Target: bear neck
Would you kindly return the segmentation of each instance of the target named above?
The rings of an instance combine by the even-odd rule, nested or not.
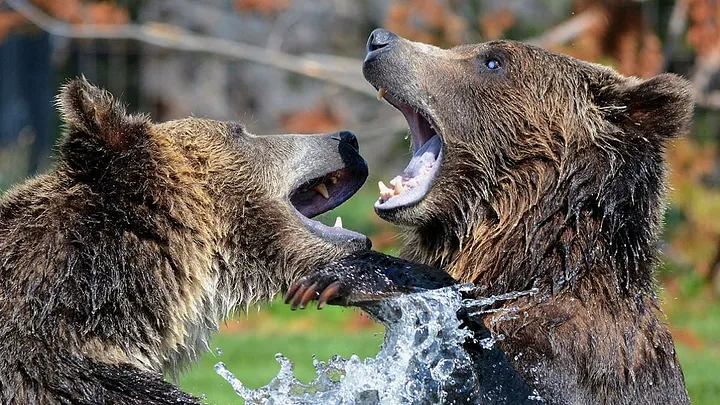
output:
[[[497,187],[493,200],[461,207],[434,222],[410,230],[403,254],[406,258],[444,269],[460,281],[476,283],[483,294],[495,294],[539,288],[554,293],[571,290],[576,292],[580,283],[599,281],[625,294],[653,294],[653,269],[657,263],[658,241],[657,233],[661,222],[664,193],[664,163],[657,155],[635,156],[622,156],[613,151],[597,149],[575,154],[575,164],[536,162],[516,171],[523,174],[505,188]],[[522,179],[539,179],[531,185]]]
[[[81,334],[70,328],[68,340],[77,341],[81,351],[100,361],[126,362],[142,369],[177,373],[197,357],[198,349],[206,345],[225,311],[207,295],[218,278],[217,239],[221,225],[214,214],[215,208],[207,191],[207,184],[193,162],[161,132],[152,130],[145,134],[142,142],[123,152],[122,158],[99,154],[92,138],[71,139],[73,146],[60,162],[54,175],[58,190],[72,190],[61,197],[78,203],[69,226],[88,224],[82,231],[91,233],[88,243],[75,242],[67,255],[81,258],[75,263],[77,283],[85,287],[73,298],[87,311],[74,315],[87,326]],[[102,310],[107,307],[122,309],[108,316]],[[61,315],[56,322],[64,322]]]

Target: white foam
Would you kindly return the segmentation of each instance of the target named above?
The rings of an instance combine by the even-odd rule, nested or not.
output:
[[[298,381],[293,374],[293,363],[279,353],[275,359],[282,365],[278,375],[265,386],[258,389],[248,389],[220,362],[214,368],[248,404],[284,405],[327,404],[463,404],[470,398],[480,398],[473,362],[462,345],[472,334],[461,327],[456,314],[461,307],[476,308],[478,304],[488,305],[494,301],[495,297],[479,301],[471,300],[463,302],[460,292],[463,287],[457,286],[415,294],[410,294],[376,304],[366,310],[375,318],[383,322],[387,328],[384,342],[378,356],[362,360],[353,355],[347,360],[337,356],[325,362],[312,358],[318,376],[308,384]],[[483,347],[490,349],[497,338],[489,338],[482,342]]]

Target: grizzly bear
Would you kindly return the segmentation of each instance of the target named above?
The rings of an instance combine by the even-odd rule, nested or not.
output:
[[[446,271],[459,282],[475,283],[474,298],[535,289],[537,293],[506,301],[467,320],[470,328],[502,338],[496,344],[513,370],[529,387],[521,396],[469,402],[518,403],[530,398],[550,404],[688,404],[689,400],[672,339],[659,308],[653,272],[658,263],[659,237],[664,206],[666,164],[663,157],[668,142],[688,130],[694,105],[687,81],[668,73],[645,80],[622,76],[610,68],[586,62],[523,43],[502,40],[444,50],[404,39],[380,28],[370,35],[363,70],[366,79],[408,120],[414,154],[406,170],[381,188],[375,208],[378,215],[407,229],[402,258],[420,263],[423,275],[428,266]],[[366,253],[346,259],[335,273],[332,265],[304,278],[289,291],[294,307],[319,297],[320,303],[359,304],[421,287],[424,279],[413,281],[413,265],[373,266],[369,276],[367,266],[353,264],[368,257]]]
[[[365,182],[368,167],[359,154],[357,139],[349,132],[313,135],[252,135],[238,123],[192,118],[155,124],[144,115],[127,115],[125,108],[108,93],[78,78],[63,87],[57,101],[65,128],[55,169],[9,190],[0,201],[0,404],[172,404],[201,402],[164,380],[164,373],[175,374],[206,350],[211,332],[232,312],[269,299],[314,267],[369,247],[367,237],[338,227],[330,227],[309,219],[344,202]]]

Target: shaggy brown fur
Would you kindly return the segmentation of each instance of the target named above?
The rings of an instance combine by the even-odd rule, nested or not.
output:
[[[237,124],[192,118],[155,125],[143,116],[130,116],[110,95],[82,80],[67,83],[57,100],[65,128],[56,169],[12,189],[0,200],[0,404],[68,403],[79,404],[116,403],[161,404],[199,402],[163,380],[163,372],[176,373],[206,349],[210,335],[231,312],[270,298],[304,273],[322,263],[368,247],[365,237],[330,238],[306,226],[288,197],[308,181],[336,172],[341,177],[334,185],[345,187],[329,200],[322,200],[323,210],[338,204],[360,187],[368,171],[357,151],[356,139],[349,133],[307,136],[254,136]]]
[[[659,230],[664,207],[665,173],[664,151],[669,140],[687,131],[692,114],[692,94],[686,81],[668,73],[646,80],[624,77],[609,68],[584,62],[523,43],[498,41],[445,50],[405,40],[379,29],[370,38],[363,72],[370,83],[385,91],[392,104],[407,104],[420,113],[442,138],[442,165],[428,193],[419,203],[386,210],[376,208],[381,217],[407,227],[403,258],[445,270],[460,281],[477,284],[476,297],[538,288],[538,294],[504,303],[507,310],[484,316],[480,324],[505,339],[498,344],[515,370],[547,401],[554,404],[688,404],[686,389],[671,338],[657,304],[653,271],[657,263]]]

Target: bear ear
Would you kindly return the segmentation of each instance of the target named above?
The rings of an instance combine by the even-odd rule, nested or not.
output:
[[[72,80],[63,86],[57,98],[57,103],[61,118],[68,129],[69,136],[84,136],[97,138],[113,149],[121,149],[128,146],[138,134],[144,133],[145,127],[149,122],[145,116],[132,116],[127,114],[123,105],[116,101],[110,93],[91,84],[83,77]]]
[[[688,81],[674,74],[664,73],[649,79],[641,81],[633,78],[625,78],[618,84],[609,86],[601,90],[601,95],[598,99],[601,109],[607,113],[609,119],[630,132],[640,132],[645,136],[660,139],[665,139],[680,136],[689,130],[694,104],[692,87]]]

